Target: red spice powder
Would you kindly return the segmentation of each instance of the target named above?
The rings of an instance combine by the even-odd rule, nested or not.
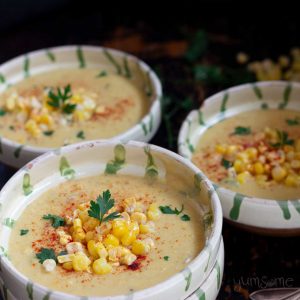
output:
[[[129,266],[127,268],[130,270],[135,271],[140,270],[142,266],[141,267],[142,262],[146,259],[146,256],[138,256],[136,260]]]

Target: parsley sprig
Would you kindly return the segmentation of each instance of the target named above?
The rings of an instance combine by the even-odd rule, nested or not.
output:
[[[71,87],[69,83],[67,86],[62,89],[57,87],[56,92],[52,89],[48,92],[48,96],[50,99],[47,103],[51,106],[57,109],[60,109],[63,113],[68,114],[69,114],[73,113],[76,107],[76,104],[69,103],[67,102],[72,96]]]
[[[64,218],[61,217],[56,215],[50,214],[46,215],[45,216],[44,214],[43,219],[52,221],[52,225],[54,228],[58,228],[59,226],[63,226],[65,225],[65,221]]]
[[[102,196],[100,194],[97,198],[96,201],[90,201],[90,208],[88,211],[89,216],[99,220],[100,222],[101,223],[109,221],[120,217],[120,213],[117,211],[111,213],[107,215],[108,211],[112,208],[114,207],[115,199],[111,198],[111,194],[109,190],[105,190],[107,191],[103,191]]]
[[[57,261],[57,258],[55,253],[53,249],[51,248],[41,248],[41,250],[40,252],[36,254],[36,257],[39,261],[39,263],[43,264],[43,262],[47,259],[52,259],[56,261]]]
[[[292,145],[294,144],[294,140],[289,138],[288,133],[284,131],[276,130],[278,138],[278,142],[276,143],[271,143],[270,145],[275,148],[279,148],[284,146],[285,145]]]
[[[252,128],[248,127],[237,126],[236,128],[235,126],[234,132],[231,134],[236,135],[247,135],[251,134],[251,129]]]
[[[169,206],[159,206],[159,208],[163,214],[172,214],[179,215],[183,212],[184,208],[184,206],[183,204],[180,210],[178,210],[175,206],[175,209],[173,209]],[[184,214],[179,218],[183,221],[190,221],[190,217],[186,214]]]

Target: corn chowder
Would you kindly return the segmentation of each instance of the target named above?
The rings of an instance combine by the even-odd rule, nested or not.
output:
[[[30,77],[8,88],[0,97],[0,135],[19,143],[42,147],[56,147],[81,141],[85,139],[89,140],[113,137],[129,129],[141,120],[148,110],[148,105],[144,93],[140,90],[129,80],[121,76],[109,74],[103,71],[91,69],[64,69],[57,71],[53,71]]]
[[[11,260],[15,267],[32,281],[46,286],[50,289],[83,296],[104,296],[131,293],[154,285],[183,270],[187,265],[202,249],[205,241],[203,223],[192,198],[182,191],[184,181],[173,175],[168,175],[167,181],[158,181],[154,184],[143,178],[124,175],[101,175],[83,179],[68,181],[45,193],[26,208],[14,225],[10,239],[9,252]]]
[[[271,110],[248,111],[224,120],[216,124],[207,130],[201,137],[198,145],[192,159],[195,164],[214,182],[221,186],[246,195],[251,196],[270,199],[283,200],[298,199],[300,194],[300,112],[288,110],[281,110],[269,109]]]

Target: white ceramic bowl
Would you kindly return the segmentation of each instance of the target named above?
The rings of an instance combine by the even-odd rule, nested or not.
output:
[[[220,246],[217,257],[215,265],[207,278],[195,292],[190,296],[185,299],[187,300],[214,300],[216,299],[221,286],[224,267],[224,246],[223,241],[222,239]]]
[[[69,146],[47,153],[37,158],[20,169],[7,183],[3,188],[0,194],[1,213],[0,242],[1,268],[0,275],[3,279],[5,285],[14,295],[18,299],[26,299],[28,290],[33,290],[34,299],[41,299],[51,292],[51,299],[83,299],[79,297],[48,290],[47,288],[31,282],[15,268],[9,260],[8,243],[11,230],[11,226],[29,202],[33,201],[44,191],[68,179],[90,176],[104,173],[107,163],[115,158],[122,157],[125,161],[118,173],[123,174],[130,174],[138,176],[145,176],[150,172],[156,171],[159,177],[164,178],[168,172],[175,172],[179,174],[184,174],[191,184],[187,187],[187,191],[195,190],[198,195],[199,215],[206,224],[205,231],[206,240],[205,247],[194,260],[190,262],[186,268],[179,273],[165,281],[153,287],[133,293],[129,299],[183,299],[195,291],[210,273],[215,264],[217,255],[221,241],[222,217],[222,211],[217,194],[213,187],[198,169],[189,161],[174,153],[159,147],[137,142],[130,142],[123,145],[113,141],[93,141]],[[109,299],[128,299],[128,295],[121,295]],[[105,299],[97,297],[89,297],[89,299]]]
[[[65,68],[98,68],[109,73],[115,73],[126,77],[131,80],[144,91],[151,104],[148,112],[139,123],[121,134],[112,138],[124,142],[131,140],[135,140],[144,142],[148,142],[156,132],[160,124],[161,116],[160,100],[162,95],[162,90],[160,81],[152,69],[142,61],[135,57],[126,53],[120,51],[94,46],[64,46],[40,50],[28,53],[13,59],[5,63],[0,66],[0,94],[9,86],[21,81],[25,78],[45,72]],[[0,151],[0,161],[11,166],[18,168],[22,166],[29,161],[51,149],[42,147],[35,147],[27,145],[23,145],[3,137],[0,140],[0,146],[2,143],[2,151]]]
[[[250,111],[256,109],[265,109],[272,108],[300,110],[300,83],[275,81],[273,82],[261,82],[253,84],[246,84],[231,88],[218,93],[206,99],[200,110],[195,110],[190,113],[182,125],[179,135],[178,142],[179,153],[186,158],[191,159],[195,148],[200,140],[202,134],[211,126],[227,118],[245,111]],[[300,195],[298,200],[285,200],[279,201],[246,196],[218,186],[214,184],[221,201],[224,217],[231,222],[244,228],[255,232],[279,235],[300,235]]]

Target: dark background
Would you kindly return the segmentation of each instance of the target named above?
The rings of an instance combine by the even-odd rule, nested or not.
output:
[[[178,3],[165,3],[145,2],[138,2],[132,7],[128,1],[120,3],[88,0],[82,1],[57,0],[45,1],[32,1],[0,0],[0,64],[18,55],[34,50],[55,46],[73,44],[103,45],[116,47],[137,55],[153,67],[161,78],[166,98],[173,102],[175,110],[168,122],[165,118],[152,143],[177,151],[176,146],[177,133],[181,123],[190,109],[199,107],[204,98],[231,84],[235,81],[205,86],[194,82],[191,69],[193,65],[187,63],[184,57],[184,47],[198,30],[204,30],[208,38],[209,46],[202,61],[236,69],[240,68],[235,61],[236,53],[242,50],[247,52],[253,60],[262,59],[266,57],[276,58],[281,54],[288,54],[291,48],[300,45],[300,15],[295,1],[283,1],[277,6],[273,3],[246,1],[186,1]],[[218,299],[248,299],[249,293],[263,287],[292,287],[300,286],[300,248],[299,238],[285,238],[265,237],[241,231],[225,222],[223,230],[225,245],[225,269],[222,286]],[[14,171],[0,164],[0,188]]]

